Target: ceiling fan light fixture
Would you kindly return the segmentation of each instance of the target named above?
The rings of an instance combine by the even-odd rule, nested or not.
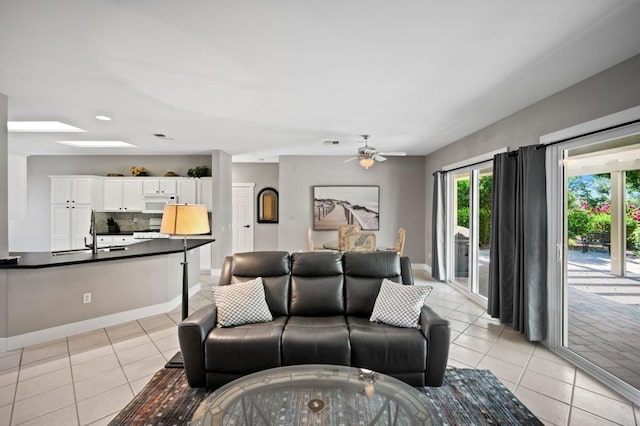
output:
[[[373,165],[374,163],[374,159],[370,157],[361,157],[359,160],[359,162],[360,166],[366,169],[367,169]]]

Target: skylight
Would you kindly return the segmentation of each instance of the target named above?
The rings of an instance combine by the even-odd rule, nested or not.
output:
[[[89,141],[55,141],[58,143],[76,147],[89,148],[125,148],[134,147],[136,146],[126,142],[120,141],[96,140],[92,141],[88,140]]]
[[[85,130],[57,121],[7,121],[7,128],[9,132],[86,132]]]

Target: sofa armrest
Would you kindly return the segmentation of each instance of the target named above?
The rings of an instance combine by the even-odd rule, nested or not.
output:
[[[233,270],[233,256],[227,256],[224,260],[222,265],[220,277],[218,285],[227,285],[231,283],[232,276]]]
[[[184,320],[178,326],[178,334],[180,346],[184,363],[184,368],[190,387],[206,387],[206,375],[204,355],[204,343],[210,330],[215,327],[216,323],[217,310],[215,305],[211,304],[196,311]]]
[[[401,270],[402,282],[405,285],[414,285],[414,280],[410,258],[406,256],[402,256],[400,259]]]
[[[425,377],[425,382],[427,386],[441,386],[443,381],[445,371],[448,360],[449,347],[450,343],[450,322],[440,316],[429,307],[425,305],[421,308],[420,322],[421,330],[427,341],[427,367]]]

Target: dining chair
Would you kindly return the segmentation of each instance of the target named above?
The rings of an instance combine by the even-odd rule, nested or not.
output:
[[[398,231],[398,235],[396,245],[395,247],[390,247],[385,250],[393,251],[397,252],[399,256],[402,256],[403,254],[405,242],[405,236],[406,232],[405,228],[400,227]]]
[[[356,232],[360,232],[362,227],[358,224],[351,224],[347,225],[338,225],[338,249],[341,251],[345,251],[347,248],[346,236],[351,233]]]
[[[334,250],[330,250],[323,248],[325,247],[318,246],[314,246],[313,240],[312,237],[312,228],[308,226],[306,235],[307,237],[307,251],[311,252],[316,251],[332,251]]]
[[[346,240],[347,246],[345,251],[376,252],[376,235],[371,232],[354,232],[346,235]]]

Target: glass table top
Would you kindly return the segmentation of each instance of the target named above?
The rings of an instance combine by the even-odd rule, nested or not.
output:
[[[194,414],[191,424],[204,426],[215,425],[377,425],[433,425],[430,413],[433,409],[428,398],[417,389],[392,377],[367,370],[343,366],[325,365],[300,365],[275,368],[244,376],[220,388],[203,401]]]

